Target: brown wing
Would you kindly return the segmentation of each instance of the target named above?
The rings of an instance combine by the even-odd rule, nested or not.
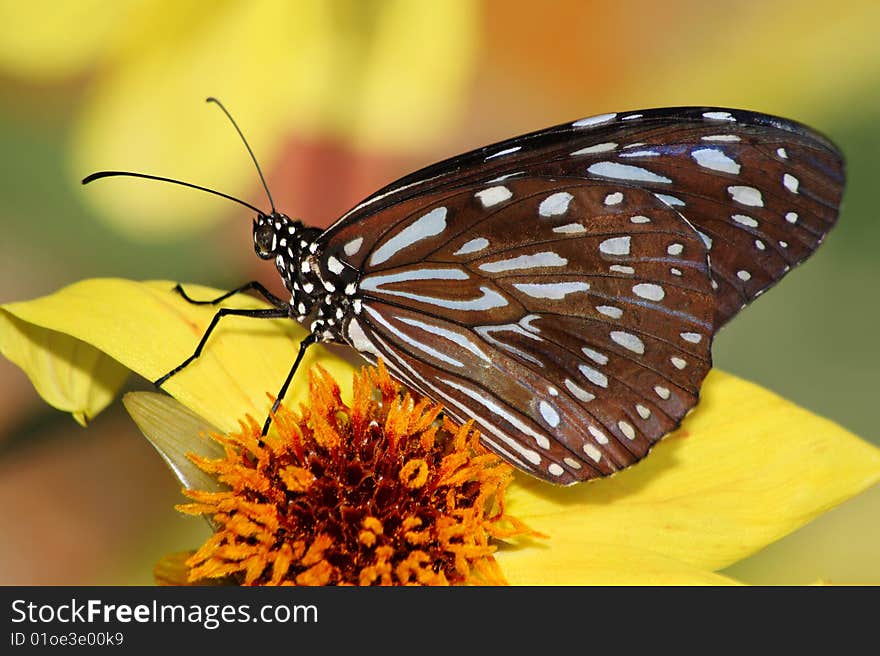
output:
[[[710,366],[713,303],[704,245],[698,234],[674,211],[648,191],[617,184],[523,177],[409,200],[393,208],[401,220],[371,245],[346,256],[344,238],[337,256],[363,271],[358,286],[359,311],[344,327],[350,344],[371,359],[382,357],[396,376],[420,392],[443,403],[454,418],[476,420],[487,446],[527,471],[557,483],[570,483],[612,473],[637,461],[697,403],[700,385]]]

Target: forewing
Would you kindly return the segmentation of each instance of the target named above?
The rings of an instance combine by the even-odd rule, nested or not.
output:
[[[362,272],[355,295],[360,311],[348,318],[344,331],[351,345],[371,360],[381,356],[395,375],[416,390],[439,401],[459,420],[475,419],[488,446],[523,469],[556,483],[570,483],[612,473],[637,461],[696,404],[702,380],[709,369],[714,305],[703,240],[679,214],[649,191],[627,184],[565,178],[515,177],[505,181],[468,186],[409,199],[383,211],[383,221],[373,233],[350,227],[337,233],[323,257],[333,257]]]
[[[741,110],[704,107],[684,107],[602,115],[568,123],[475,150],[418,171],[382,189],[346,214],[326,233],[328,242],[354,224],[363,225],[364,234],[387,228],[395,206],[418,197],[505,177],[577,178],[636,186],[654,193],[701,233],[711,256],[711,273],[716,289],[715,327],[720,327],[742,307],[771,286],[815,250],[836,221],[844,183],[843,159],[835,147],[825,138],[799,123],[780,118]]]

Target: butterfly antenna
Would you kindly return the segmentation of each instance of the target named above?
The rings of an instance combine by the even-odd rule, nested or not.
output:
[[[254,211],[259,215],[266,216],[263,211],[248,203],[239,199],[218,191],[198,185],[170,178],[140,173],[121,171],[100,171],[91,174],[82,180],[82,184],[84,185],[99,179],[110,177],[117,177],[121,176],[148,179],[171,183],[203,191],[233,201]]]
[[[243,133],[230,113],[218,99],[213,97],[208,97],[205,102],[215,103],[224,113],[230,121],[238,133],[253,161],[271,206],[273,214],[276,211],[274,203],[263,173],[253,151],[249,145]]]

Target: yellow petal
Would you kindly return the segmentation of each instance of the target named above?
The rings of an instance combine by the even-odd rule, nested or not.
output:
[[[86,343],[69,335],[26,322],[5,311],[0,311],[0,353],[25,371],[38,393],[50,404],[57,408],[71,413],[76,421],[83,426],[112,402],[130,372],[115,360]]]
[[[203,458],[214,459],[224,458],[224,448],[208,435],[218,433],[218,429],[167,395],[148,392],[130,392],[123,397],[124,406],[143,434],[158,452],[169,467],[183,488],[210,491],[219,491],[228,488],[219,482],[216,477],[204,471],[189,459],[189,454],[197,454]]]
[[[603,544],[595,542],[551,539],[546,545],[537,545],[526,548],[500,549],[495,555],[508,583],[516,585],[739,585],[734,579],[699,568],[650,551],[623,544]]]
[[[206,12],[202,3],[157,2],[137,14],[138,27],[121,45],[112,62],[90,85],[72,137],[72,164],[78,177],[101,168],[147,171],[199,183],[263,204],[255,173],[236,133],[215,108],[206,107],[203,98],[216,95],[230,108],[269,175],[290,135],[323,134],[370,146],[411,149],[442,138],[463,108],[474,49],[477,9],[467,0],[451,0],[429,4],[398,1],[386,3],[258,0],[217,4]],[[85,198],[120,229],[140,235],[199,230],[223,217],[222,207],[198,194],[163,185],[115,181],[96,185]],[[296,207],[283,209],[294,216]]]
[[[663,440],[644,461],[610,478],[570,488],[556,488],[522,475],[508,490],[508,511],[534,529],[550,536],[550,544],[602,543],[649,551],[706,570],[718,570],[749,555],[880,480],[880,451],[833,423],[804,410],[758,386],[716,370],[704,382],[701,404],[685,421],[681,429]]]
[[[119,279],[90,279],[73,284],[49,296],[31,301],[4,305],[2,309],[22,322],[63,333],[89,345],[150,380],[156,379],[177,365],[192,353],[216,311],[214,307],[192,305],[171,291],[175,283],[163,281],[141,283]],[[164,389],[193,411],[225,432],[238,428],[237,421],[248,413],[261,420],[270,408],[266,393],[276,395],[295,357],[298,343],[306,332],[290,319],[264,320],[241,317],[228,317],[221,320],[208,342],[201,357],[165,384]],[[312,346],[301,364],[301,377],[295,380],[285,401],[292,406],[306,397],[305,371],[318,359],[338,380],[350,380],[352,367],[320,347]],[[260,308],[266,305],[249,296],[239,295],[226,301],[224,307]],[[221,294],[218,290],[185,284],[186,291],[195,299],[211,299]],[[0,335],[0,344],[12,343],[7,321]],[[63,370],[68,366],[63,358],[51,358],[48,365]],[[32,377],[43,374],[38,371],[27,370]]]
[[[203,3],[154,2],[138,15],[139,27],[116,56],[112,66],[90,86],[72,135],[72,177],[81,177],[97,169],[118,169],[145,171],[199,183],[263,204],[264,195],[251,193],[258,184],[255,171],[237,135],[220,112],[203,101],[214,95],[228,105],[265,168],[270,171],[292,124],[303,130],[319,122],[328,85],[334,81],[333,3],[311,1],[295,3],[261,0],[218,4],[206,12]],[[166,185],[128,181],[110,181],[94,185],[84,197],[119,228],[137,235],[194,232],[222,218],[227,204],[210,201],[205,195]]]
[[[646,96],[664,104],[687,103],[696,98],[712,98],[715,103],[728,106],[762,107],[764,111],[783,112],[795,107],[801,120],[820,121],[822,114],[837,109],[849,120],[851,103],[843,100],[861,96],[868,89],[876,89],[880,75],[880,57],[876,29],[880,19],[880,4],[873,0],[852,0],[830,16],[828,4],[822,0],[804,0],[800,2],[772,2],[756,4],[733,21],[723,5],[707,6],[700,19],[704,28],[711,30],[712,38],[689,40],[684,50],[668,48],[658,55],[658,68],[664,75],[645,75],[644,84],[630,84],[631,93],[622,101],[623,107],[632,102],[644,107]],[[769,59],[774,61],[774,76],[756,75],[755,71]],[[692,9],[687,3],[680,3],[678,20],[691,16]],[[734,58],[729,56],[734,50],[740,54]]]
[[[131,13],[131,2],[116,2],[108,3],[103,0],[78,0],[74,2],[58,2],[54,0],[31,0],[27,2],[0,2],[0,66],[7,74],[26,79],[59,80],[72,75],[84,73],[114,47]]]
[[[478,27],[477,8],[468,0],[445,0],[441,3],[422,3],[405,0],[394,0],[380,4],[380,19],[376,21],[373,42],[355,65],[363,70],[359,99],[352,103],[349,89],[340,87],[337,101],[329,105],[342,119],[339,129],[361,147],[367,149],[411,151],[416,146],[438,138],[449,130],[465,106],[465,95],[474,70],[473,61],[477,51]]]

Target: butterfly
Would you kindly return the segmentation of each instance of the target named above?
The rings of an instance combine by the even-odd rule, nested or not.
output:
[[[702,382],[711,367],[712,338],[735,314],[814,252],[837,220],[845,180],[843,156],[829,140],[800,123],[750,111],[710,107],[676,107],[597,115],[519,136],[433,164],[384,187],[351,209],[324,231],[277,212],[257,163],[272,210],[268,213],[223,193],[167,178],[116,171],[98,172],[82,182],[121,174],[179,183],[228,198],[254,210],[253,238],[256,255],[273,262],[290,296],[282,300],[254,281],[217,299],[192,302],[216,304],[241,291],[257,291],[274,307],[263,310],[220,309],[191,357],[157,381],[159,385],[197,358],[222,316],[291,317],[309,330],[275,403],[277,409],[308,346],[322,341],[348,344],[372,364],[382,360],[391,374],[413,390],[442,404],[456,421],[474,420],[485,446],[521,470],[552,483],[566,485],[612,474],[639,461],[697,405]]]

